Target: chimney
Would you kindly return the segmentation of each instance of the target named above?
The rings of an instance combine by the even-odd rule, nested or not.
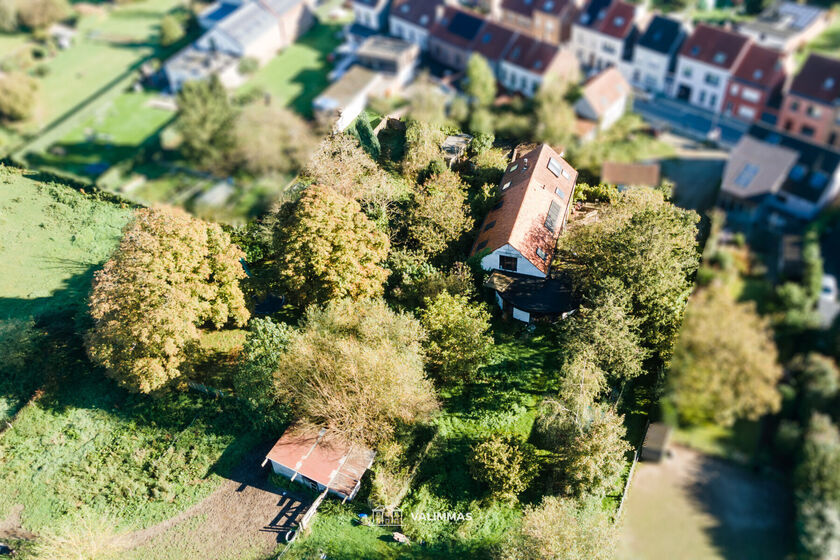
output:
[[[527,170],[528,168],[528,158],[524,158],[523,165],[523,170]]]

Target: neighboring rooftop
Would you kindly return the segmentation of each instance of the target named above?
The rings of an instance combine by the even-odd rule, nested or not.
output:
[[[485,22],[485,20],[478,16],[449,6],[447,6],[442,17],[433,27],[431,31],[432,35],[446,42],[462,48],[466,48],[470,46],[476,38]]]
[[[524,34],[519,34],[510,46],[504,58],[506,62],[513,64],[530,72],[540,75],[544,74],[551,65],[558,53],[557,47]]]
[[[444,4],[443,0],[393,0],[389,15],[397,17],[415,25],[429,29],[436,22],[436,9]]]
[[[348,498],[352,496],[362,476],[372,463],[375,453],[365,447],[351,444],[325,428],[319,429],[294,426],[289,428],[275,444],[267,455],[268,459],[326,487]]]
[[[472,46],[472,50],[480,54],[489,60],[497,60],[502,57],[517,34],[514,30],[491,21],[487,21],[476,38]]]
[[[581,94],[599,117],[603,117],[614,104],[626,98],[631,92],[631,87],[616,67],[610,67],[594,76],[584,84],[581,90]]]
[[[745,135],[733,149],[730,153],[722,181],[721,190],[738,198],[745,199],[761,196],[778,192],[785,178],[797,162],[799,155],[796,151],[777,145],[772,145],[750,135]]]
[[[605,17],[608,8],[610,4],[611,0],[590,0],[584,7],[578,19],[578,23],[583,26],[593,28],[601,23]]]
[[[565,278],[542,278],[505,271],[492,271],[484,285],[498,292],[502,298],[511,303],[516,308],[534,314],[556,315],[571,311],[577,307],[577,301],[573,292],[571,282]]]
[[[186,74],[197,80],[202,79],[215,73],[219,73],[237,60],[234,56],[218,51],[204,51],[196,49],[193,45],[189,45],[176,54],[167,62],[167,66],[173,70]]]
[[[615,38],[622,39],[626,38],[634,29],[635,7],[621,0],[614,0],[596,28],[599,31],[604,34]]]
[[[376,35],[368,38],[362,43],[356,52],[357,57],[368,57],[382,59],[398,59],[404,54],[417,48],[415,45],[404,40],[380,35]]]
[[[533,17],[533,11],[539,11],[545,13],[556,15],[560,15],[565,8],[569,3],[569,0],[502,0],[502,6],[505,10],[517,12],[528,17]]]
[[[516,249],[537,268],[547,275],[554,253],[556,240],[560,233],[572,199],[578,172],[556,152],[545,143],[516,158],[510,163],[500,185],[500,201],[486,216],[472,251],[474,255],[484,250],[494,251],[508,244]]]
[[[601,177],[601,182],[614,185],[633,186],[646,186],[652,187],[660,185],[660,165],[657,163],[632,163],[604,162],[602,166]]]
[[[694,31],[686,40],[681,49],[680,54],[685,57],[714,66],[726,69],[732,68],[738,61],[749,41],[749,38],[729,30],[704,24],[699,24]]]
[[[785,74],[782,59],[783,54],[776,50],[767,48],[756,44],[751,44],[738,64],[733,71],[733,77],[737,80],[765,88],[771,87],[778,84],[783,79]]]
[[[816,54],[811,54],[793,80],[790,87],[790,92],[799,95],[831,105],[835,104],[840,98],[840,60]]]
[[[638,46],[643,47],[664,54],[670,54],[675,49],[682,36],[682,25],[679,21],[671,19],[661,15],[656,15],[652,19],[643,35],[639,38]]]
[[[339,79],[322,92],[313,102],[313,106],[316,110],[329,111],[346,107],[360,95],[365,95],[380,80],[380,75],[376,72],[359,65],[354,65]]]
[[[782,2],[764,10],[758,17],[743,26],[762,34],[788,37],[800,33],[816,23],[822,17],[826,14],[826,10],[810,5],[791,2]]]

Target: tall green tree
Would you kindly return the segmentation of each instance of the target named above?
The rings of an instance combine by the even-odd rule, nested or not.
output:
[[[488,361],[493,344],[493,340],[490,334],[490,314],[484,305],[471,303],[466,296],[451,294],[447,291],[441,291],[435,298],[426,300],[426,306],[421,315],[421,321],[427,332],[426,349],[430,369],[447,382],[468,382],[474,377],[480,367]]]
[[[11,121],[20,121],[28,119],[32,115],[37,99],[38,85],[35,80],[20,72],[10,72],[0,75],[0,119]]]
[[[469,58],[466,70],[466,84],[464,90],[476,108],[485,108],[490,106],[493,102],[496,95],[497,85],[495,75],[488,61],[481,55],[477,53],[473,53]]]
[[[513,436],[493,435],[474,446],[469,461],[470,471],[476,480],[487,485],[493,495],[499,499],[512,502],[516,500],[518,495],[525,490],[538,473],[538,463],[534,447]]]
[[[72,10],[67,0],[26,0],[17,2],[18,15],[20,22],[26,28],[34,30],[45,29],[54,23],[58,22],[68,17],[72,14]]]
[[[372,159],[378,160],[381,154],[381,146],[379,140],[374,131],[365,112],[355,120],[355,130],[361,145]]]
[[[543,82],[535,97],[535,111],[536,125],[534,129],[534,140],[547,143],[555,147],[567,149],[571,147],[574,141],[574,136],[576,117],[573,109],[566,99],[567,85],[558,79],[550,79]]]
[[[317,141],[308,123],[291,110],[277,105],[258,102],[248,105],[236,117],[234,128],[236,151],[236,159],[242,163],[247,171],[256,175],[271,173],[293,173],[301,169],[308,161],[317,145]]]
[[[375,445],[389,439],[398,425],[409,425],[424,419],[438,408],[432,383],[424,375],[422,343],[425,335],[418,321],[409,315],[394,313],[380,300],[353,301],[346,299],[332,301],[323,307],[312,306],[308,310],[300,328],[292,337],[278,361],[280,366],[275,373],[278,400],[289,404],[297,418],[312,425],[328,427],[349,440]]]
[[[89,304],[93,325],[86,338],[88,353],[93,361],[104,367],[107,374],[129,390],[146,393],[158,391],[184,379],[188,359],[199,339],[198,327],[209,322],[218,329],[230,322],[242,327],[250,317],[238,281],[245,276],[240,263],[243,254],[217,224],[209,224],[191,217],[181,210],[156,208],[138,210],[133,221],[126,229],[119,247],[111,258],[95,276]]]
[[[640,319],[639,329],[644,347],[660,358],[667,358],[679,332],[685,305],[692,288],[690,279],[697,267],[699,258],[696,238],[698,217],[695,212],[680,209],[664,199],[662,193],[649,189],[632,189],[622,193],[616,202],[605,209],[599,221],[571,229],[559,239],[557,257],[558,267],[571,275],[577,291],[591,297],[597,294],[604,277],[613,277],[629,297],[633,314]]]
[[[444,137],[439,127],[424,121],[416,120],[411,120],[407,126],[405,155],[402,164],[402,171],[404,176],[411,181],[416,181],[422,172],[428,169],[433,162],[438,161],[443,163],[444,157],[441,147]]]
[[[589,494],[596,496],[602,496],[613,489],[621,475],[626,464],[625,455],[632,448],[625,439],[626,429],[623,422],[623,417],[614,413],[611,409],[601,406],[592,411],[592,420],[572,441],[568,448],[561,450],[562,487],[567,494],[578,496]]]
[[[840,432],[828,416],[821,414],[814,414],[811,419],[805,437],[801,460],[794,474],[795,495],[797,506],[797,533],[800,552],[800,557],[810,560],[830,560],[840,556]]]
[[[179,21],[173,16],[171,14],[167,14],[162,19],[160,25],[160,42],[163,47],[168,47],[178,42],[185,34],[183,27]]]
[[[679,341],[673,355],[669,376],[675,403],[682,417],[689,422],[713,421],[729,426],[739,417],[756,419],[764,414],[780,410],[781,398],[777,386],[782,376],[772,332],[767,321],[757,314],[754,303],[739,303],[725,288],[717,286],[698,292],[689,304]]]
[[[233,167],[236,144],[234,132],[236,113],[230,102],[227,92],[217,76],[213,75],[208,81],[189,81],[184,83],[177,96],[178,109],[176,126],[182,137],[182,154],[199,168],[219,173],[226,173]]]
[[[341,195],[329,187],[314,185],[305,190],[301,198],[280,208],[275,217],[274,240],[278,278],[281,284],[293,301],[302,306],[343,298],[362,299],[381,295],[388,272],[381,265],[388,255],[389,241],[362,212],[358,203]]]
[[[473,228],[474,224],[467,201],[467,188],[454,172],[445,169],[443,173],[432,175],[413,193],[412,202],[406,215],[407,236],[410,247],[428,257],[433,257],[445,251],[450,243],[457,240],[460,236]]]
[[[581,504],[574,499],[546,496],[539,505],[525,507],[521,528],[507,539],[502,546],[500,560],[613,560],[617,553],[617,529],[599,503],[592,501]]]

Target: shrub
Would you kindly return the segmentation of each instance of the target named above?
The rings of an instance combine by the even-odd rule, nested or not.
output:
[[[488,487],[492,495],[502,500],[515,501],[518,495],[527,488],[538,472],[538,460],[533,446],[523,442],[512,436],[495,435],[474,446],[469,461],[470,471],[474,478]]]
[[[252,57],[245,57],[240,60],[238,67],[238,72],[243,75],[250,75],[255,73],[259,68],[259,61]]]

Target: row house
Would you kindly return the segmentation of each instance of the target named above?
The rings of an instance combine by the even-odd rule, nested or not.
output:
[[[417,45],[424,51],[428,50],[428,42],[430,30],[437,20],[442,16],[444,9],[444,4],[442,0],[393,0],[389,15],[389,30],[391,34],[404,40]]]
[[[577,0],[494,0],[490,7],[491,17],[520,32],[525,33],[539,40],[556,45],[564,44],[570,40],[572,24],[580,10]]]
[[[353,0],[352,4],[354,15],[354,22],[366,28],[376,32],[382,32],[387,29],[388,21],[388,16],[390,0]]]
[[[785,97],[777,125],[786,132],[804,137],[816,142],[836,146],[840,145],[840,117],[837,112],[840,105],[840,60],[819,55],[811,54],[792,82]]]
[[[572,28],[572,47],[580,63],[587,71],[596,72],[611,66],[619,67],[623,72],[628,71],[632,57],[633,46],[638,34],[637,20],[643,13],[642,8],[619,0],[591,0],[583,10]]]
[[[674,93],[676,98],[715,112],[721,111],[732,74],[748,50],[750,39],[742,35],[719,27],[700,24],[683,44],[678,58],[675,78]]]
[[[528,97],[534,96],[547,76],[553,76],[564,83],[576,83],[579,79],[580,70],[574,56],[569,49],[559,49],[555,46],[535,39],[526,35],[519,35],[510,46],[499,64],[499,81],[508,90],[521,93]]]
[[[679,50],[686,36],[686,32],[681,22],[661,15],[656,15],[651,20],[648,26],[637,42],[633,50],[633,64],[629,79],[634,86],[649,92],[670,92],[672,82]]]
[[[783,63],[783,56],[781,52],[752,43],[747,49],[746,53],[733,71],[730,79],[723,106],[725,115],[752,122],[761,118],[765,112],[776,113],[781,100],[782,90],[786,75]]]

